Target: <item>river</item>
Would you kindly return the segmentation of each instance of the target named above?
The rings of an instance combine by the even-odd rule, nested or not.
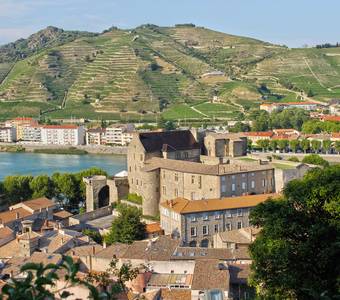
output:
[[[12,153],[0,152],[0,181],[2,181],[5,176],[18,174],[29,175],[47,174],[51,175],[55,172],[76,172],[93,167],[99,167],[106,171],[109,175],[113,175],[123,170],[126,170],[126,156],[112,155],[64,155],[28,153]]]

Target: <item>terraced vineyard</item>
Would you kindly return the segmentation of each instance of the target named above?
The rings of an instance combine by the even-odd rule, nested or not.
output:
[[[52,27],[38,33],[29,38],[37,45],[33,51],[24,47],[30,42],[16,43],[23,53],[19,58],[11,45],[0,47],[0,117],[19,114],[38,115],[42,113],[52,117],[77,117],[130,120],[155,120],[161,116],[168,119],[208,120],[217,118],[221,120],[234,119],[256,107],[264,100],[272,102],[303,100],[315,100],[328,101],[333,98],[340,98],[340,48],[320,49],[290,49],[249,38],[230,35],[200,27],[181,25],[173,27],[160,27],[153,25],[145,25],[129,31],[117,29],[109,30],[101,34],[95,34],[75,32],[68,33]],[[47,36],[48,43],[40,45],[41,36]]]

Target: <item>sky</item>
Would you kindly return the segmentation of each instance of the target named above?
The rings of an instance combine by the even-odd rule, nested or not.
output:
[[[251,37],[278,44],[284,44],[290,47],[298,47],[328,42],[340,42],[339,18],[340,0],[182,0],[44,0],[0,0],[0,44],[11,42],[19,38],[24,38],[37,31],[50,25],[70,30],[85,30],[95,32],[100,32],[110,27],[115,26],[126,29],[149,23],[161,26],[169,26],[179,23],[190,23],[231,34]]]

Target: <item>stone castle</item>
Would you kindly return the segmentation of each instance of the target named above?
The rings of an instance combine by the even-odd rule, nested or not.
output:
[[[274,167],[267,164],[243,162],[233,158],[246,155],[247,151],[247,138],[238,134],[223,134],[185,130],[180,131],[154,132],[135,133],[129,146],[127,156],[129,193],[135,193],[143,197],[143,214],[154,216],[158,214],[160,202],[177,198],[184,198],[192,200],[238,196],[249,194],[256,194],[271,193],[275,191]]]

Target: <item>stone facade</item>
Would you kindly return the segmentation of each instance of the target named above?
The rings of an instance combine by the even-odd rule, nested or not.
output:
[[[243,156],[247,154],[247,138],[238,134],[225,134],[209,133],[204,139],[204,144],[206,151],[206,155],[213,157],[234,157]]]

